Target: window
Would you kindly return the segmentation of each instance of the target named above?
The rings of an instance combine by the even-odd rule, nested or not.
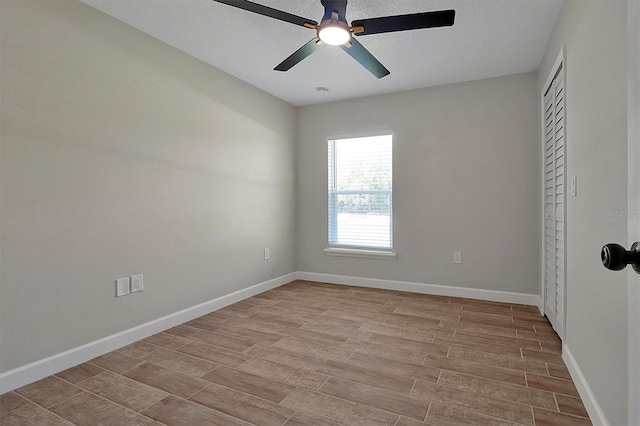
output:
[[[330,248],[346,248],[372,250],[391,250],[393,246],[392,225],[392,135],[332,140],[328,141],[328,240]]]

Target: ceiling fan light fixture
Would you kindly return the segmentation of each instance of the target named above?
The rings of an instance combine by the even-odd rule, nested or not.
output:
[[[318,37],[325,43],[331,45],[342,45],[349,42],[351,39],[351,33],[350,28],[346,24],[333,19],[321,24],[318,28]]]
[[[325,11],[319,24],[315,21],[248,0],[214,0],[214,1],[254,13],[314,30],[317,36],[306,43],[274,68],[275,71],[287,71],[326,44],[338,46],[361,65],[379,79],[391,73],[373,55],[352,36],[356,36],[423,29],[437,27],[450,26],[454,24],[455,10],[444,10],[362,19],[354,21],[349,25],[346,16],[347,4],[348,0],[319,0]]]

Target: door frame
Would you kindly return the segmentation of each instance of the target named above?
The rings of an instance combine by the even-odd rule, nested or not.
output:
[[[541,300],[539,309],[543,316],[547,314],[545,305],[546,295],[546,288],[545,284],[546,274],[546,260],[545,245],[546,233],[545,224],[546,218],[545,173],[545,122],[544,118],[545,114],[544,97],[547,90],[552,83],[554,78],[558,73],[562,74],[565,94],[564,95],[564,131],[565,135],[564,140],[564,165],[565,169],[564,196],[565,198],[563,216],[564,224],[564,281],[563,314],[561,330],[556,330],[561,339],[564,339],[566,324],[566,310],[567,302],[566,298],[567,278],[567,227],[567,172],[568,168],[567,159],[567,145],[568,141],[567,136],[567,95],[568,91],[567,76],[566,45],[561,48],[547,78],[541,89],[539,102],[540,108],[540,121],[541,159],[540,163],[541,167],[541,242],[540,253],[541,257],[540,270],[541,274],[540,276]]]
[[[628,140],[628,228],[629,246],[635,241],[640,241],[640,40],[640,1],[629,0],[627,4],[628,76],[627,80]],[[628,266],[628,375],[628,424],[640,424],[640,366],[640,276]]]

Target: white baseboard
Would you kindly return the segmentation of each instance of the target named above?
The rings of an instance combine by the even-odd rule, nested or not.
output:
[[[534,305],[540,308],[542,302],[540,295],[479,289],[460,287],[418,283],[401,281],[396,281],[335,275],[319,273],[303,272],[299,271],[297,274],[297,279],[355,286],[394,290],[456,297],[471,298],[492,301],[520,304]]]
[[[562,357],[568,369],[592,423],[597,426],[608,426],[610,425],[604,413],[590,387],[577,362],[567,344],[563,344],[562,351]]]
[[[69,350],[0,374],[0,394],[4,393],[54,374],[149,336],[263,292],[283,285],[297,279],[347,285],[413,292],[418,293],[471,298],[494,301],[541,306],[541,298],[537,295],[457,287],[375,279],[306,272],[294,272],[194,306]]]
[[[290,273],[217,298],[148,322],[132,328],[69,350],[0,374],[0,394],[7,392],[79,364],[159,332],[199,317],[216,310],[258,294],[285,284],[297,279],[297,273]]]

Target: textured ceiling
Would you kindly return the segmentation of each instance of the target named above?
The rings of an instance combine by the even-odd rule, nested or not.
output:
[[[456,9],[455,26],[357,37],[392,73],[378,80],[338,47],[325,46],[287,72],[272,71],[274,67],[314,36],[315,31],[208,0],[81,0],[88,4],[154,37],[296,106],[313,104],[532,71],[537,69],[563,0],[348,0],[347,20],[447,9]],[[254,0],[252,1],[317,21],[321,20],[324,11],[319,0]],[[328,87],[329,93],[318,93],[316,87]]]

